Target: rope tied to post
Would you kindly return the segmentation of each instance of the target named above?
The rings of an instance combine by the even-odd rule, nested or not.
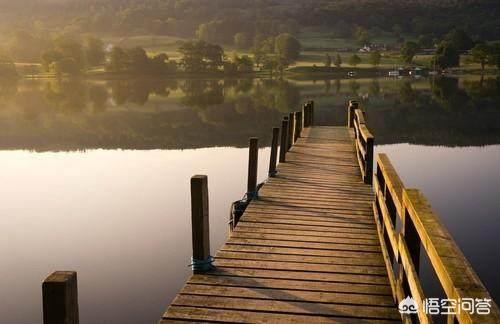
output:
[[[191,264],[187,265],[191,267],[192,271],[208,271],[214,269],[213,262],[215,257],[209,256],[206,259],[202,260],[191,257]]]
[[[231,232],[235,228],[241,217],[245,211],[249,203],[254,199],[258,199],[258,193],[260,189],[265,183],[264,181],[256,186],[256,190],[252,192],[247,192],[241,200],[234,201],[231,205],[230,210],[230,217],[228,222]]]

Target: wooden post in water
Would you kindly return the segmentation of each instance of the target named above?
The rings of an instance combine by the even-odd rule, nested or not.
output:
[[[347,119],[347,127],[350,128],[354,127],[354,123],[355,111],[358,107],[359,105],[357,101],[355,100],[349,100],[348,106]]]
[[[294,113],[292,112],[293,113],[289,113],[289,117],[288,122],[289,120],[289,126],[287,140],[287,151],[290,149],[293,143],[294,135]]]
[[[287,150],[286,148],[287,144],[288,128],[288,117],[284,117],[282,122],[281,131],[280,147],[279,158],[279,162],[281,163],[286,161],[286,154]]]
[[[47,277],[42,284],[43,308],[43,324],[79,324],[78,296],[77,285],[77,273],[73,271],[56,271]]]
[[[208,179],[206,175],[196,175],[191,178],[191,207],[192,229],[192,245],[193,249],[192,264],[192,269],[194,273],[201,273],[209,270],[212,268],[211,263],[209,229],[209,208],[208,185]]]
[[[247,192],[247,197],[252,198],[252,199],[256,197],[257,185],[257,179],[258,157],[258,138],[253,137],[249,139],[249,152],[248,169]]]
[[[278,146],[280,129],[278,127],[274,127],[272,131],[272,139],[270,157],[269,171],[268,173],[269,177],[274,177],[276,174],[276,166],[277,160]]]
[[[294,115],[295,115],[295,126],[294,137],[294,142],[293,140],[294,144],[300,136],[301,133],[302,113],[301,111],[296,111]]]

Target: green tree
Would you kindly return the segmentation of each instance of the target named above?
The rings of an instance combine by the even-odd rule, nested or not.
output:
[[[427,35],[420,35],[418,38],[417,45],[418,43],[419,48],[429,48],[433,46],[433,40],[431,36]]]
[[[121,48],[116,46],[114,46],[109,54],[109,61],[107,65],[106,64],[106,69],[111,72],[123,72],[127,70],[128,62],[128,56],[126,52]]]
[[[402,29],[401,25],[397,24],[396,24],[392,26],[392,31],[395,37],[399,39],[400,37],[401,39],[402,33]]]
[[[500,43],[498,42],[491,45],[491,52],[489,60],[491,64],[496,66],[499,70],[500,68]]]
[[[275,53],[284,61],[291,62],[295,61],[299,57],[301,50],[301,44],[296,38],[291,35],[287,33],[279,34],[275,39]]]
[[[205,72],[215,72],[223,68],[224,62],[224,50],[218,45],[207,43],[203,41],[189,41],[182,44],[178,50],[182,54],[181,63],[185,71],[194,73]]]
[[[402,46],[401,51],[402,61],[408,64],[412,64],[414,56],[415,56],[419,49],[418,44],[412,41],[408,41]]]
[[[101,39],[90,36],[85,40],[85,53],[87,61],[90,66],[94,66],[99,65],[103,63],[105,59],[104,45]]]
[[[17,77],[17,71],[14,63],[7,55],[0,53],[0,79],[8,78]]]
[[[354,67],[361,63],[361,59],[358,55],[354,54],[351,57],[350,55],[349,61],[349,65],[354,66]]]
[[[244,33],[236,33],[234,36],[234,44],[237,48],[242,49],[244,49],[248,48],[248,38],[246,34]]]
[[[342,61],[340,54],[337,53],[334,61],[334,65],[338,68],[341,67]]]
[[[481,67],[481,70],[485,71],[484,70],[485,66],[489,61],[491,57],[492,53],[492,51],[491,47],[484,43],[479,43],[474,46],[471,51],[472,60],[477,63],[480,63]]]
[[[372,51],[370,54],[370,63],[375,67],[380,65],[382,55],[381,54],[379,51]]]
[[[370,36],[368,30],[367,31],[364,27],[358,26],[357,26],[354,31],[354,35],[356,40],[360,45],[364,45],[369,43],[370,41]]]
[[[332,60],[329,54],[327,52],[325,55],[325,67],[326,67],[330,68],[332,64]]]
[[[437,67],[445,69],[446,68],[459,66],[459,51],[451,42],[447,41],[443,41],[439,44],[434,56],[432,60],[432,64]]]
[[[454,29],[445,36],[445,40],[449,41],[457,50],[462,51],[468,50],[472,48],[474,46],[474,42],[471,38],[464,30],[459,28],[460,29]]]

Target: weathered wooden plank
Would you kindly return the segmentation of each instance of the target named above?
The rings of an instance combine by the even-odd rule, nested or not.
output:
[[[390,297],[381,295],[373,295],[346,293],[309,291],[286,289],[277,289],[265,287],[240,287],[217,285],[195,284],[188,283],[181,291],[180,294],[226,297],[237,297],[257,299],[267,299],[283,301],[297,301],[340,304],[357,305],[364,305],[371,306],[376,305],[392,307],[394,303]]]
[[[238,267],[217,267],[216,269],[210,272],[211,274],[226,275],[231,275],[266,278],[282,279],[303,280],[305,279],[313,281],[332,282],[357,283],[366,284],[381,285],[388,286],[389,284],[387,278],[382,276],[371,275],[336,273],[323,273],[299,271],[279,270],[279,268],[274,270],[266,269],[236,268]]]
[[[208,274],[204,275],[196,275],[191,277],[188,281],[189,283],[213,285],[262,288],[265,287],[275,289],[283,289],[304,291],[325,292],[332,292],[373,295],[391,296],[391,288],[387,285],[377,285],[358,283],[351,283],[315,281],[305,279],[299,280],[251,277],[222,275],[215,275]]]
[[[334,316],[373,319],[389,319],[398,320],[400,316],[394,312],[394,307],[355,305],[348,305],[286,301],[238,298],[232,298],[213,296],[206,298],[205,296],[187,295],[178,295],[171,304],[177,306],[188,306],[224,309],[249,310],[307,315],[312,314],[327,316]]]
[[[229,322],[236,323],[274,323],[281,324],[304,323],[317,323],[321,324],[326,323],[332,324],[341,323],[356,324],[360,322],[359,318],[353,319],[342,317],[321,316],[275,313],[240,310],[214,309],[210,308],[176,306],[171,306],[160,324],[171,323],[168,318],[177,319],[184,319],[190,322],[194,319],[194,321],[200,321],[203,323],[217,322],[215,323],[225,323]],[[395,323],[388,320],[370,320],[370,323]]]
[[[237,244],[227,243],[220,249],[226,251],[249,252],[270,253],[305,256],[316,256],[342,258],[358,258],[364,260],[367,262],[381,262],[380,254],[369,252],[335,250],[302,249],[293,247],[283,247],[263,246],[244,244]]]
[[[315,236],[305,235],[297,235],[291,236],[288,234],[264,233],[260,233],[239,231],[235,231],[232,236],[234,238],[247,238],[267,240],[278,240],[282,241],[303,242],[326,243],[352,244],[374,246],[372,245],[378,246],[378,241],[376,237],[370,239],[366,238],[356,238],[334,237]]]
[[[370,275],[385,276],[385,269],[379,267],[359,266],[328,264],[314,264],[312,263],[306,264],[298,262],[283,261],[265,260],[234,259],[230,258],[223,258],[218,255],[215,259],[215,265],[221,267],[234,267],[250,269],[254,269],[273,270],[277,268],[281,270],[329,273],[336,273],[357,274]]]
[[[268,253],[250,252],[244,252],[244,251],[235,249],[235,251],[228,249],[226,250],[220,250],[217,254],[217,258],[229,258],[240,259],[277,261],[288,262],[296,262],[308,264],[328,264],[347,265],[370,266],[381,267],[385,266],[380,260],[380,258],[373,259],[354,258],[329,256],[311,256],[287,254]]]
[[[307,248],[312,249],[335,250],[355,251],[372,252],[379,252],[381,251],[379,246],[369,245],[362,245],[342,243],[324,243],[308,242],[292,241],[270,240],[257,239],[249,238],[231,237],[228,241],[228,243],[239,244],[245,245],[246,244],[250,245],[269,246],[288,247]]]

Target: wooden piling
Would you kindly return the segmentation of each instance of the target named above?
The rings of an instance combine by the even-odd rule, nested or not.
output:
[[[196,175],[191,178],[191,205],[192,227],[192,245],[193,249],[192,268],[194,273],[200,273],[211,269],[210,258],[209,218],[208,180],[206,175]]]
[[[302,116],[301,118],[302,114],[301,110],[294,113],[295,117],[295,124],[294,139],[294,143],[297,141],[300,136],[301,132]]]
[[[287,140],[287,150],[289,150],[293,144],[294,134],[294,113],[292,112],[293,113],[289,113],[289,125]]]
[[[287,144],[288,128],[288,117],[284,117],[282,122],[281,131],[280,147],[279,158],[279,162],[281,163],[286,161],[286,154],[287,150],[286,148]]]
[[[309,115],[310,111],[308,103],[305,103],[303,106],[303,128],[310,127],[310,120]]]
[[[253,137],[249,139],[249,150],[248,171],[247,190],[247,194],[250,198],[254,198],[256,196],[257,184],[257,179],[258,157],[258,138]]]
[[[42,284],[43,310],[43,324],[79,324],[77,280],[77,273],[73,271],[56,271],[47,277]]]
[[[358,102],[354,100],[349,100],[348,106],[347,119],[347,127],[350,128],[354,127],[354,123],[355,111],[359,106]]]
[[[310,112],[309,117],[310,119],[309,124],[310,126],[314,126],[314,101],[310,100],[312,101],[309,101]]]
[[[269,177],[274,177],[276,174],[276,167],[277,159],[279,136],[280,130],[278,127],[274,127],[272,131],[272,139],[270,156],[269,173],[268,172]]]

